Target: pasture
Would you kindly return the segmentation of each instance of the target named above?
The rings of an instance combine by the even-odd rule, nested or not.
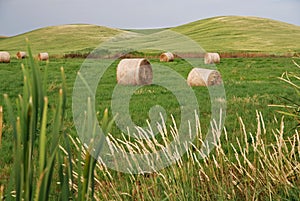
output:
[[[272,113],[276,114],[275,109],[267,106],[271,104],[279,104],[284,102],[283,96],[294,100],[297,96],[294,89],[284,85],[278,78],[285,72],[297,72],[297,69],[293,63],[291,58],[227,58],[221,60],[221,63],[216,65],[222,76],[226,93],[227,109],[226,125],[227,129],[233,129],[236,117],[243,116],[243,114],[253,114],[244,116],[249,122],[255,121],[255,110],[258,110],[266,114],[266,122],[272,122],[273,117]],[[137,125],[145,125],[145,121],[148,117],[149,108],[155,105],[160,105],[168,110],[168,115],[178,115],[178,107],[176,98],[163,87],[155,86],[145,86],[136,91],[131,100],[133,118]],[[51,59],[49,63],[43,62],[38,62],[42,71],[47,65],[48,73],[48,95],[50,99],[55,97],[61,85],[60,72],[60,68],[64,67],[67,81],[68,107],[67,112],[71,122],[71,97],[76,76],[84,60],[85,59],[62,59]],[[1,94],[8,94],[11,99],[15,99],[22,93],[23,79],[23,74],[21,68],[21,63],[27,63],[26,60],[19,60],[13,59],[10,64],[1,64],[1,79],[6,81],[1,84]],[[96,108],[101,114],[106,108],[110,109],[111,98],[116,82],[116,68],[118,60],[109,67],[100,81],[97,91],[97,98]],[[200,111],[206,114],[210,114],[210,102],[208,93],[206,87],[193,87],[200,106]],[[189,72],[192,68],[190,64],[181,59],[177,59],[173,62],[163,64],[177,72],[186,79]],[[159,59],[149,59],[151,64],[159,63]],[[0,97],[3,106],[4,101],[3,96]]]
[[[196,162],[191,158],[192,154],[188,152],[184,157],[182,163],[175,164],[159,172],[147,175],[134,175],[119,173],[112,170],[103,170],[102,166],[97,166],[96,173],[95,197],[102,199],[157,200],[165,199],[169,200],[186,199],[246,199],[270,197],[275,199],[288,198],[296,198],[299,194],[299,181],[296,176],[300,173],[296,168],[291,179],[286,178],[290,185],[281,183],[275,184],[277,180],[273,180],[272,175],[259,176],[253,181],[249,181],[251,168],[247,161],[256,162],[252,160],[263,160],[255,149],[256,145],[251,136],[260,135],[265,146],[274,146],[277,142],[276,128],[280,128],[281,115],[275,111],[279,108],[268,107],[269,104],[283,104],[288,103],[283,97],[293,100],[297,100],[298,95],[293,88],[277,79],[285,72],[298,72],[291,58],[277,58],[225,58],[216,66],[222,76],[226,93],[227,106],[225,128],[227,133],[222,135],[220,147],[214,150],[209,159]],[[49,63],[39,61],[37,63],[43,74],[47,65],[48,72],[47,93],[49,101],[49,108],[53,108],[56,101],[58,92],[62,85],[60,69],[63,65],[66,77],[67,99],[63,132],[75,139],[77,135],[72,119],[71,103],[71,97],[75,79],[84,59],[78,58],[69,59],[61,58],[52,58]],[[138,89],[133,95],[130,101],[130,111],[132,119],[138,125],[145,127],[149,109],[155,105],[161,105],[167,112],[167,116],[174,115],[175,119],[180,115],[180,109],[176,99],[172,93],[160,86],[150,85]],[[13,102],[23,90],[23,74],[21,68],[21,63],[29,65],[28,60],[20,60],[12,59],[10,64],[0,64],[0,74],[2,82],[0,90],[1,94],[8,94]],[[7,188],[13,162],[13,143],[12,128],[9,122],[3,97],[1,95],[0,102],[4,109],[4,122],[1,151],[1,165],[0,184]],[[104,109],[108,108],[109,119],[112,118],[110,108],[112,92],[116,84],[116,68],[118,61],[115,61],[107,70],[99,83],[96,96],[96,109],[101,120]],[[192,87],[199,103],[201,129],[204,134],[209,126],[210,109],[211,107],[208,93],[206,87]],[[164,64],[177,72],[185,78],[192,68],[186,61],[176,58],[174,62]],[[293,118],[286,116],[284,120],[285,124],[283,138],[292,140],[295,133],[294,129],[297,123]],[[245,169],[238,167],[239,162],[236,154],[242,154],[248,146],[247,160],[243,158]],[[121,138],[120,130],[114,125],[110,133],[115,137]],[[263,165],[256,164],[254,171],[261,171],[267,173]],[[168,130],[173,123],[169,117],[166,123]],[[149,59],[152,64],[159,63],[159,59]],[[279,169],[278,174],[289,173],[284,169]],[[293,160],[297,161],[299,156],[297,151]],[[265,129],[265,132],[257,133],[259,129]],[[57,199],[53,191],[50,197]],[[287,140],[287,150],[291,150]],[[72,147],[76,157],[76,148]],[[264,127],[258,124],[264,122]],[[190,152],[197,153],[197,149]],[[262,116],[256,115],[259,111]],[[294,148],[300,145],[295,144]],[[196,139],[195,144],[199,144]],[[76,197],[76,193],[72,196]]]

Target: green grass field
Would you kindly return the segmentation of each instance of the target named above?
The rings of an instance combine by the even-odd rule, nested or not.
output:
[[[195,125],[197,137],[180,160],[160,171],[141,174],[127,174],[112,170],[100,163],[96,164],[86,151],[90,149],[78,140],[72,114],[72,93],[77,73],[84,62],[84,58],[64,58],[63,55],[69,53],[87,53],[95,48],[101,42],[120,33],[127,33],[128,40],[138,34],[150,34],[166,30],[121,30],[89,25],[65,25],[67,26],[48,27],[12,37],[0,39],[0,49],[14,54],[18,51],[27,49],[24,38],[28,37],[34,54],[46,51],[50,54],[50,62],[35,61],[42,74],[38,79],[34,79],[34,66],[29,59],[19,60],[13,57],[10,63],[0,63],[0,94],[8,94],[13,106],[13,115],[21,114],[20,119],[25,122],[34,111],[39,117],[38,111],[31,110],[30,101],[21,101],[19,94],[30,95],[44,99],[37,95],[39,79],[43,80],[46,72],[48,76],[44,95],[48,97],[44,110],[49,114],[37,121],[36,128],[29,122],[29,128],[23,123],[15,130],[9,119],[9,109],[4,97],[0,95],[0,106],[4,107],[0,154],[0,200],[16,194],[31,197],[49,194],[49,200],[92,200],[92,196],[96,200],[297,200],[300,196],[300,139],[297,126],[299,93],[295,88],[280,80],[281,75],[286,72],[292,72],[299,76],[299,70],[293,62],[300,63],[300,58],[284,57],[246,58],[221,58],[221,62],[215,65],[222,75],[226,96],[226,119],[220,142],[207,159],[199,159],[200,147],[210,125],[211,105],[207,87],[193,87],[199,106],[200,115],[199,124]],[[299,53],[300,49],[299,45],[300,27],[267,19],[229,16],[207,19],[168,29],[187,35],[208,51],[216,51],[222,53],[262,52],[268,54],[278,54]],[[176,125],[180,122],[180,106],[173,93],[158,85],[142,86],[131,96],[129,108],[132,120],[139,126],[147,126],[146,121],[149,117],[149,110],[156,105],[162,106],[166,111],[167,117],[165,134],[162,130],[156,138],[158,144],[144,140],[123,139],[120,129],[113,123],[109,138],[113,146],[139,153],[154,148],[156,150],[177,135],[170,115],[174,116]],[[116,60],[106,71],[102,77],[97,88],[95,105],[98,120],[103,128],[109,127],[108,119],[112,119],[111,98],[116,82],[116,68],[119,60]],[[163,64],[186,78],[193,66],[183,59],[176,58],[174,62]],[[27,148],[27,144],[31,139],[23,138],[22,145],[16,144],[16,133],[30,134],[36,138],[28,155],[19,151]],[[291,111],[284,108],[272,107],[268,105],[292,105],[296,102],[296,117],[286,115],[282,121],[282,115],[276,110]],[[32,172],[33,180],[24,178],[25,184],[13,176],[20,173],[29,176]],[[49,169],[54,170],[49,186],[42,181],[49,175]],[[61,88],[66,92],[66,105],[60,110],[62,98]],[[159,59],[150,55],[148,59],[152,65],[160,64]],[[22,64],[28,67],[27,78],[23,78]],[[31,164],[29,173],[15,170],[27,170],[24,164]],[[300,85],[299,77],[295,76],[292,80],[294,84]],[[61,67],[63,67],[66,78],[64,83],[61,74]],[[28,186],[23,189],[14,189],[19,184]],[[119,165],[118,160],[113,153],[112,161]],[[39,186],[48,193],[39,194]],[[64,119],[62,128],[60,125],[62,112]],[[26,159],[22,163],[18,156],[22,156]],[[41,157],[44,150],[47,161]],[[13,122],[19,125],[20,121],[16,118]],[[54,161],[50,168],[47,164]],[[105,112],[108,108],[108,118]],[[28,77],[32,82],[27,83]],[[50,149],[43,150],[43,146]]]
[[[280,97],[286,97],[297,98],[292,88],[283,87],[278,78],[284,71],[296,71],[291,58],[229,58],[227,59],[222,59],[221,63],[216,66],[222,75],[224,82],[228,106],[227,111],[227,128],[231,129],[234,124],[236,117],[251,113],[254,114],[256,109],[261,111],[271,118],[267,121],[272,122],[272,114],[274,110],[266,105],[279,103],[283,101]],[[142,87],[132,98],[133,112],[133,118],[138,125],[146,125],[145,121],[148,117],[148,112],[151,107],[157,104],[161,105],[168,110],[168,114],[179,115],[177,107],[173,107],[177,101],[173,95],[165,89],[155,85]],[[50,97],[57,93],[60,86],[60,67],[64,67],[66,72],[68,89],[67,94],[71,97],[76,75],[85,59],[52,59],[49,63],[43,62],[40,63],[41,69],[48,64],[49,78],[49,93]],[[13,59],[10,64],[1,64],[0,75],[2,80],[6,80],[1,86],[1,94],[7,93],[15,100],[22,91],[22,77],[21,64],[23,61]],[[111,98],[116,82],[116,67],[117,61],[113,66],[109,67],[100,82],[97,90],[96,103],[96,109],[102,113],[105,108],[110,108]],[[194,91],[197,96],[201,111],[206,114],[210,113],[210,103],[208,93],[206,87],[193,87]],[[174,62],[165,64],[186,78],[192,67],[183,60],[177,59]],[[68,116],[71,117],[71,98],[68,98]],[[151,59],[150,62],[154,64],[159,63],[158,59]],[[253,115],[249,115],[249,122],[253,121]],[[1,105],[4,105],[3,97],[0,97]]]
[[[256,110],[260,111],[263,115],[266,129],[271,130],[279,126],[277,121],[281,118],[280,114],[276,113],[276,109],[268,106],[270,104],[281,104],[285,102],[281,97],[287,97],[295,101],[298,97],[293,88],[285,86],[278,78],[284,71],[295,72],[298,70],[294,65],[291,58],[228,58],[221,61],[217,66],[222,75],[226,92],[227,102],[227,113],[225,125],[228,135],[226,140],[224,134],[221,139],[225,144],[222,145],[224,150],[229,153],[228,160],[235,160],[229,143],[235,146],[238,146],[236,139],[240,139],[244,137],[241,131],[241,125],[238,117],[242,117],[248,132],[255,133],[257,129],[256,120]],[[71,99],[72,90],[76,75],[84,59],[51,59],[50,63],[42,62],[38,62],[42,71],[48,65],[48,92],[49,102],[55,102],[59,88],[61,87],[60,74],[60,67],[63,66],[65,70],[67,87],[67,99],[65,129],[71,136],[76,137],[77,133],[72,122]],[[147,118],[149,109],[154,105],[160,105],[164,107],[169,115],[172,114],[176,117],[180,116],[179,110],[179,106],[175,97],[165,89],[158,86],[145,86],[137,91],[132,97],[130,111],[135,124],[144,126]],[[22,78],[21,63],[23,62],[27,65],[26,59],[22,61],[13,59],[10,64],[0,64],[0,79],[5,81],[1,86],[0,90],[1,94],[7,93],[12,100],[16,99],[22,92]],[[11,127],[8,120],[4,103],[3,97],[0,97],[0,102],[4,107],[4,128],[1,151],[1,161],[0,165],[1,171],[0,179],[0,184],[7,184],[13,159],[11,154],[13,146],[12,140]],[[106,108],[110,109],[110,104],[112,91],[116,83],[116,73],[115,73],[117,61],[112,66],[108,68],[101,80],[97,92],[96,109],[101,115]],[[200,107],[200,120],[203,133],[205,133],[209,125],[210,107],[210,103],[208,93],[206,87],[193,87],[194,91],[197,96]],[[105,177],[103,181],[108,182],[113,182],[116,191],[130,194],[132,197],[135,187],[123,187],[118,185],[117,180],[128,185],[132,185],[130,176],[116,174],[112,180]],[[183,76],[186,77],[191,68],[184,60],[176,59],[174,62],[165,64],[176,71]],[[285,117],[286,137],[293,134],[293,129],[296,124],[293,118]],[[267,142],[274,142],[274,137],[271,133],[267,133],[261,137]],[[153,180],[138,176],[134,176],[141,179],[143,185],[148,185],[158,179]],[[115,137],[120,138],[120,132],[114,125],[112,133]],[[176,183],[172,183],[169,190],[165,189],[165,193],[170,192],[172,188],[179,188]],[[193,191],[192,183],[181,190]],[[171,166],[162,172],[168,174],[174,174],[168,170],[175,168]],[[156,58],[149,61],[154,64],[159,62]],[[190,167],[189,171],[197,172],[197,169]],[[199,197],[200,195],[191,192],[194,197]],[[175,199],[174,195],[170,195],[171,200]],[[128,197],[120,196],[124,199],[130,199]],[[172,125],[169,120],[166,125]],[[164,197],[167,195],[161,197],[157,195],[156,199]],[[159,193],[156,189],[154,193]],[[140,195],[145,195],[141,191]],[[100,197],[109,195],[99,195]]]

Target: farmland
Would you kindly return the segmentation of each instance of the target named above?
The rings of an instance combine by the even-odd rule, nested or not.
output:
[[[280,97],[290,97],[295,98],[297,97],[293,89],[283,85],[278,78],[285,72],[295,72],[297,69],[292,62],[292,58],[228,58],[223,60],[217,66],[223,78],[227,101],[227,114],[226,127],[234,130],[238,128],[233,128],[236,123],[236,117],[246,114],[254,114],[249,116],[249,122],[255,121],[255,110],[259,110],[266,114],[267,122],[272,122],[273,117],[272,113],[276,114],[275,109],[267,106],[270,104],[280,104],[284,100]],[[143,86],[139,91],[146,91],[139,96],[133,96],[131,104],[136,106],[131,109],[138,111],[136,115],[134,111],[132,116],[137,116],[136,121],[138,125],[146,123],[149,109],[156,104],[161,105],[169,111],[169,114],[178,114],[177,109],[172,107],[177,101],[174,97],[170,99],[171,93],[158,86]],[[60,86],[60,67],[64,67],[66,73],[68,90],[67,93],[71,96],[75,79],[84,59],[53,59],[47,64],[44,62],[40,62],[41,69],[47,65],[49,73],[48,90],[50,98],[56,94]],[[8,80],[1,85],[1,92],[8,94],[12,99],[16,99],[22,91],[22,77],[21,64],[23,61],[13,59],[10,64],[1,64],[1,79]],[[110,108],[111,97],[116,83],[116,67],[117,61],[115,64],[108,68],[101,80],[97,92],[97,111],[102,113],[105,108]],[[208,94],[205,87],[193,87],[194,91],[197,96],[199,104],[204,113],[210,113],[210,103]],[[185,78],[192,67],[179,58],[174,61],[175,62],[164,64],[179,73]],[[71,117],[71,98],[68,98],[68,116]],[[159,63],[159,59],[150,59],[151,64]],[[0,99],[3,104],[4,100],[1,95]],[[148,96],[154,96],[153,100]],[[149,103],[144,101],[149,99]],[[168,99],[168,102],[163,101]],[[243,118],[248,118],[247,115]]]
[[[284,72],[293,72],[298,74],[299,70],[292,61],[300,62],[296,54],[300,51],[299,42],[300,27],[265,19],[238,17],[217,17],[173,28],[171,30],[184,34],[201,44],[206,50],[224,53],[256,53],[273,54],[275,57],[237,58],[221,58],[221,62],[215,66],[221,73],[226,94],[226,118],[220,142],[207,159],[196,160],[202,135],[206,133],[210,124],[211,106],[210,97],[206,87],[192,87],[199,104],[201,130],[183,158],[163,170],[152,173],[136,174],[127,174],[108,169],[99,163],[95,168],[95,181],[91,188],[95,190],[94,197],[99,200],[250,200],[255,199],[264,200],[269,199],[280,200],[284,199],[295,200],[300,196],[299,165],[300,158],[299,135],[295,130],[297,123],[294,117],[286,116],[282,122],[282,115],[277,110],[287,111],[285,108],[272,107],[268,105],[293,104],[289,100],[298,100],[299,96],[293,87],[278,79]],[[63,184],[63,175],[54,172],[50,200],[58,200],[63,192],[68,192],[68,198],[78,200],[86,194],[79,188],[85,186],[84,173],[87,157],[84,146],[75,140],[78,135],[73,122],[72,105],[72,94],[75,80],[85,58],[64,58],[65,54],[76,52],[81,54],[90,52],[99,43],[112,36],[123,32],[133,37],[137,34],[153,34],[156,30],[120,30],[87,25],[76,25],[79,34],[70,39],[69,35],[75,30],[75,25],[61,27],[49,27],[21,35],[0,40],[0,49],[8,51],[12,54],[27,47],[24,38],[28,36],[34,55],[46,46],[50,56],[50,62],[34,61],[43,75],[47,72],[46,94],[48,98],[49,117],[47,128],[50,134],[56,122],[54,113],[58,108],[60,88],[66,91],[66,104],[64,108],[64,121],[59,142],[64,151],[57,151],[57,163],[61,160],[66,165],[61,170],[58,164],[55,169],[63,172],[66,178],[72,177],[74,185],[58,190]],[[180,114],[180,106],[174,94],[163,87],[156,85],[142,87],[135,91],[130,100],[130,112],[132,120],[139,126],[147,127],[148,112],[154,105],[159,105],[166,110],[167,139],[172,140],[172,115],[178,125]],[[15,150],[13,128],[9,121],[8,110],[4,97],[0,95],[0,103],[4,108],[4,122],[0,156],[0,185],[5,187],[0,193],[8,197],[8,189],[15,184],[8,178],[13,174],[12,170]],[[8,94],[13,106],[13,110],[17,113],[16,98],[26,92],[23,78],[22,63],[32,71],[33,67],[30,59],[20,60],[13,58],[9,64],[0,64],[0,94]],[[106,107],[108,110],[108,119],[112,119],[111,100],[116,81],[116,70],[119,58],[107,68],[98,85],[95,104],[98,119],[102,124]],[[193,66],[184,59],[176,58],[174,62],[162,64],[186,78]],[[110,132],[113,138],[124,140],[121,132],[114,123]],[[148,58],[151,64],[160,65],[159,59],[152,56]],[[39,156],[38,145],[36,141],[33,157]],[[58,37],[53,36],[57,29],[65,29]],[[270,27],[257,33],[257,26],[266,26]],[[161,136],[157,136],[159,143],[164,143],[164,135],[160,132]],[[61,77],[61,67],[64,67],[65,83]],[[65,154],[69,143],[72,151]],[[299,84],[299,80],[293,80],[294,84]],[[69,168],[72,163],[74,173]],[[248,26],[239,26],[245,22]],[[68,157],[74,160],[71,164]],[[201,58],[192,58],[193,61]],[[51,136],[47,139],[52,142]]]

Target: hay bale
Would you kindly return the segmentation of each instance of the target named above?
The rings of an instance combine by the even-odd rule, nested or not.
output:
[[[43,61],[49,60],[49,56],[48,53],[44,52],[45,53],[39,53],[38,56],[38,60]]]
[[[173,53],[169,52],[165,52],[167,53],[162,53],[160,56],[160,62],[169,62],[174,61],[174,57]]]
[[[221,74],[216,70],[205,69],[201,68],[193,68],[190,72],[187,79],[187,82],[189,86],[205,86],[220,85],[222,82]]]
[[[206,53],[204,58],[204,62],[205,64],[209,64],[220,63],[220,57],[218,53]]]
[[[17,55],[17,59],[22,59],[26,57],[26,52],[20,51],[18,53],[17,51],[16,57]]]
[[[118,84],[125,85],[151,85],[153,76],[152,71],[152,67],[148,60],[144,59],[145,58],[141,58],[139,59],[122,59],[118,65],[117,68],[117,80]]]
[[[10,63],[10,54],[8,52],[2,51],[0,53],[0,63]]]

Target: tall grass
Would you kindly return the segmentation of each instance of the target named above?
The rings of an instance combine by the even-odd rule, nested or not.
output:
[[[270,106],[283,108],[286,110],[279,110],[278,112],[284,115],[291,116],[295,119],[297,123],[296,127],[299,127],[300,125],[300,102],[297,100],[292,99],[289,97],[282,97],[282,99],[284,99],[286,103],[285,104],[277,105],[272,105]],[[296,94],[299,96],[300,96],[300,83],[299,85],[300,78],[298,73],[286,72],[285,71],[279,79],[284,82],[286,83],[294,89]],[[300,66],[294,60],[293,62],[296,67],[300,68]]]
[[[0,148],[1,150],[2,141],[2,137],[3,121],[3,108],[4,107],[0,106]],[[0,200],[4,199],[4,185],[0,184]]]
[[[202,142],[202,135],[199,124],[198,127],[197,140],[186,147],[186,155],[174,164],[162,170],[151,173],[137,174],[132,174],[118,173],[109,169],[103,162],[96,165],[95,182],[95,198],[98,200],[280,200],[284,199],[297,200],[300,195],[300,136],[297,130],[290,136],[285,136],[283,117],[281,120],[275,119],[279,123],[278,128],[268,131],[266,130],[262,114],[256,111],[257,125],[257,131],[253,133],[248,132],[244,123],[241,117],[239,119],[242,138],[236,138],[235,143],[228,140],[228,134],[224,128],[225,138],[217,144],[214,153],[204,159],[200,159],[202,152],[199,146]],[[160,147],[165,146],[165,144],[159,144],[150,139],[144,140],[137,139],[135,143],[124,138],[123,140],[117,139],[109,135],[107,142],[113,144],[111,147],[119,148],[118,151],[130,150],[131,153],[145,153],[153,151],[158,151]],[[69,136],[71,140],[81,153],[81,162],[88,154],[81,143],[79,139]],[[272,135],[276,141],[270,143],[265,135]],[[178,134],[176,129],[171,129],[175,138]],[[171,133],[163,133],[161,129],[160,135],[164,138],[166,134],[171,135]],[[140,131],[146,133],[151,131]],[[115,162],[118,163],[117,157]],[[111,154],[118,150],[114,150]],[[74,172],[74,176],[78,174]],[[130,164],[133,166],[137,164]]]
[[[24,79],[23,95],[19,95],[19,99],[16,100],[16,110],[13,106],[7,95],[4,95],[8,114],[13,128],[14,144],[14,158],[13,179],[10,180],[14,189],[8,189],[10,193],[7,194],[10,200],[13,196],[17,200],[48,200],[51,192],[51,185],[53,181],[53,176],[55,169],[56,159],[58,156],[58,146],[63,124],[66,96],[64,86],[59,90],[57,103],[54,105],[53,114],[53,118],[49,120],[49,106],[46,89],[47,79],[47,70],[42,73],[39,67],[33,58],[30,48],[28,48],[30,69],[22,64]],[[63,68],[62,70],[62,78],[64,83]],[[49,122],[51,122],[51,126],[48,126]]]
[[[43,201],[51,199],[66,200],[72,199],[81,200],[92,200],[94,196],[94,171],[97,160],[90,155],[89,147],[81,147],[87,155],[79,161],[80,167],[83,163],[83,168],[77,168],[75,176],[71,160],[77,158],[77,156],[73,158],[71,148],[68,141],[64,126],[64,119],[66,107],[66,81],[63,67],[61,70],[62,83],[58,93],[58,97],[54,105],[50,105],[47,95],[47,67],[43,68],[43,73],[38,65],[34,60],[30,49],[28,46],[29,60],[30,67],[22,66],[24,77],[23,95],[19,95],[19,99],[15,101],[17,106],[16,110],[7,95],[4,95],[7,109],[13,130],[14,138],[14,165],[11,182],[8,186],[6,196],[9,200],[13,199],[20,200],[38,200]],[[108,112],[106,109],[102,121],[102,126],[107,133],[110,129],[113,121],[108,120]],[[2,184],[0,187],[0,197],[5,193]],[[76,194],[71,194],[76,187],[82,189]],[[76,175],[80,175],[78,181],[75,181]],[[2,122],[2,110],[1,110],[0,117]],[[87,121],[88,124],[93,124],[94,122]],[[2,124],[0,124],[0,132],[2,128]],[[66,153],[67,157],[61,153]]]
[[[4,107],[0,106],[0,149],[1,147],[2,141],[2,137],[3,123],[3,108]]]

